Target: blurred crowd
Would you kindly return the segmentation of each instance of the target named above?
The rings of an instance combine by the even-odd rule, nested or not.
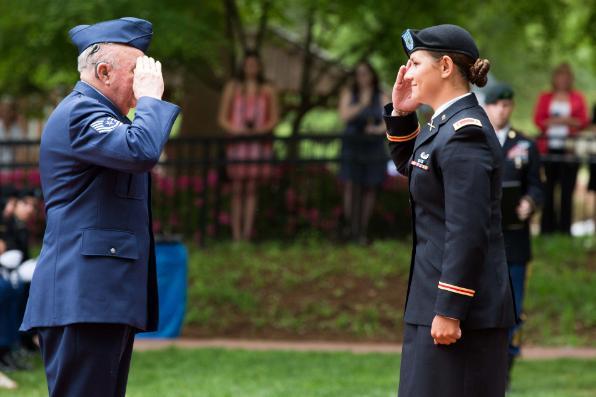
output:
[[[19,190],[4,186],[0,192],[1,217],[0,222],[0,386],[6,387],[15,386],[5,374],[17,370],[29,369],[29,357],[37,351],[37,345],[32,335],[21,333],[18,330],[24,314],[30,284],[36,261],[31,257],[30,236],[31,226],[39,210],[40,204],[38,192],[27,190]]]
[[[260,137],[260,139],[229,144],[226,159],[231,162],[226,172],[233,186],[232,213],[232,228],[234,240],[249,240],[254,233],[254,222],[258,199],[256,194],[258,184],[267,181],[271,173],[268,161],[273,158],[271,136],[276,124],[280,119],[277,95],[273,83],[265,80],[263,65],[257,53],[249,52],[245,57],[237,75],[226,85],[220,105],[219,124],[231,137]],[[343,184],[343,212],[340,224],[342,239],[366,244],[368,240],[368,227],[375,203],[376,193],[388,176],[387,163],[376,160],[387,157],[382,113],[383,105],[391,101],[380,84],[377,72],[369,62],[362,62],[355,66],[351,80],[339,94],[338,107],[339,117],[344,124],[339,177]],[[536,143],[543,160],[542,179],[546,190],[540,225],[541,234],[571,233],[577,176],[581,165],[576,156],[590,154],[596,159],[596,130],[590,123],[589,109],[583,94],[574,87],[574,76],[570,64],[562,63],[555,68],[552,74],[551,89],[540,94],[536,102],[533,118],[537,130]],[[596,191],[596,162],[590,166],[589,190]],[[532,137],[534,131],[526,131]]]
[[[270,183],[274,170],[274,130],[283,118],[275,82],[266,79],[263,61],[257,52],[247,50],[234,76],[225,84],[219,105],[218,124],[231,139],[225,148],[226,163],[224,179],[229,182],[231,194],[229,223],[234,241],[248,241],[255,237],[255,219],[259,211],[259,187]],[[574,76],[570,64],[562,63],[553,70],[550,89],[538,95],[532,117],[536,131],[526,131],[535,141],[543,159],[542,176],[545,188],[545,197],[539,229],[542,234],[571,233],[574,216],[574,196],[581,164],[577,156],[590,157],[588,191],[596,191],[596,127],[583,93],[574,88]],[[356,65],[350,78],[338,97],[338,118],[344,125],[338,177],[342,185],[342,212],[338,228],[342,240],[367,244],[369,240],[368,228],[374,210],[377,193],[392,170],[383,159],[387,158],[382,112],[384,104],[390,101],[388,93],[384,91],[376,70],[370,63],[363,61]],[[32,125],[19,110],[20,103],[10,98],[4,98],[0,103],[0,141],[6,143],[0,147],[0,171],[10,170],[15,164],[37,162],[36,151],[14,143],[20,140],[39,137],[40,123]],[[433,113],[423,107],[420,111],[423,115]],[[595,225],[589,224],[588,231],[593,231]]]

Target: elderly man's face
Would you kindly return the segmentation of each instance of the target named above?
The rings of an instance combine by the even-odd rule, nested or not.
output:
[[[109,82],[107,89],[110,93],[109,97],[118,107],[125,116],[130,109],[136,107],[136,100],[133,89],[134,73],[137,58],[144,55],[142,51],[133,47],[123,46],[118,46],[115,65],[111,67]]]

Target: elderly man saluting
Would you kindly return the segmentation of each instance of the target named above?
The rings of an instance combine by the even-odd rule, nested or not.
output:
[[[150,202],[150,170],[156,164],[180,108],[161,99],[164,87],[160,63],[144,55],[152,39],[152,24],[133,17],[74,27],[69,33],[79,51],[78,68],[81,80],[52,113],[43,132],[40,150],[40,168],[47,215],[47,223],[42,250],[32,282],[28,304],[21,330],[35,330],[38,334],[47,377],[50,396],[68,397],[73,396],[125,396],[126,386],[135,332],[156,329],[158,314],[157,288]],[[134,106],[137,111],[132,122],[125,116]]]

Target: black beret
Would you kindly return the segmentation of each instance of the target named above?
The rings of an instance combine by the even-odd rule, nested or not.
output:
[[[485,95],[485,104],[493,104],[501,100],[512,100],[514,97],[514,92],[512,88],[508,84],[502,83],[499,83],[487,88]]]
[[[456,25],[446,24],[429,27],[421,30],[406,29],[402,35],[402,42],[404,49],[408,56],[415,51],[420,50],[438,51],[460,53],[471,57],[474,61],[479,58],[479,51],[474,40],[468,31]]]
[[[77,47],[80,54],[91,45],[99,43],[116,43],[123,44],[134,47],[144,52],[148,49],[153,35],[152,24],[145,20],[132,17],[127,17],[118,19],[100,22],[92,25],[80,25],[73,28],[69,31],[70,38]]]

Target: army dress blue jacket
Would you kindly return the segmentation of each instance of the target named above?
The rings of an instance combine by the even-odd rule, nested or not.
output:
[[[401,117],[391,117],[392,103],[385,107],[385,119],[391,155],[399,172],[409,177],[409,185],[413,232],[413,247],[404,321],[409,324],[430,326],[436,314],[461,320],[461,329],[507,328],[515,323],[515,314],[501,225],[501,185],[503,162],[500,144],[484,110],[480,107],[474,94],[470,94],[457,100],[434,118],[432,122],[420,129],[416,113]]]
[[[503,185],[519,184],[523,197],[531,202],[534,212],[542,207],[544,196],[542,182],[540,176],[541,165],[539,152],[536,145],[533,141],[517,130],[510,128],[505,138],[502,148],[504,162]],[[509,264],[526,264],[532,259],[530,228],[530,217],[519,227],[512,228],[504,223],[503,227],[506,255]]]
[[[153,236],[151,228],[150,189],[150,170],[157,162],[180,110],[178,106],[150,97],[142,97],[138,100],[135,117],[132,122],[118,110],[114,104],[97,90],[84,82],[78,82],[73,91],[59,104],[50,117],[43,131],[40,148],[40,169],[47,221],[42,249],[32,281],[28,303],[21,330],[28,330],[39,327],[62,326],[75,323],[110,323],[127,324],[139,330],[156,330],[158,316],[157,285]]]

